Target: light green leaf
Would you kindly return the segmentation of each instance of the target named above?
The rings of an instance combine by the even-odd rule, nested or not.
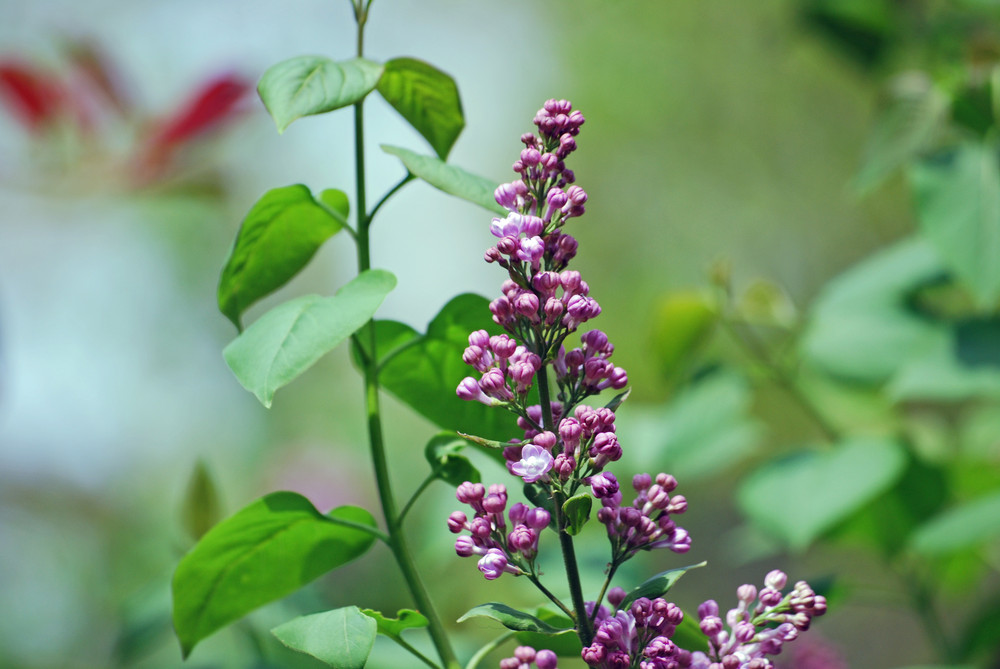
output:
[[[818,537],[852,515],[894,484],[904,472],[907,461],[905,450],[895,441],[872,437],[852,437],[826,451],[802,451],[766,464],[745,478],[738,491],[738,502],[744,513],[756,524],[796,551],[804,550]],[[779,503],[775,500],[795,500],[794,504]]]
[[[284,131],[290,123],[301,117],[323,113],[353,104],[363,99],[376,87],[383,70],[383,65],[361,58],[338,62],[319,56],[299,56],[274,65],[265,72],[258,85],[258,93],[275,122],[280,133]]]
[[[421,155],[400,147],[382,145],[383,151],[399,158],[410,173],[446,193],[475,204],[505,217],[509,212],[495,202],[494,192],[498,186],[496,182],[468,172],[463,169],[446,163],[436,157]]]
[[[350,208],[348,195],[343,191],[338,189],[325,189],[320,193],[319,200],[327,209],[338,221],[343,226],[347,225]]]
[[[563,504],[562,508],[566,521],[566,533],[572,536],[579,534],[583,527],[590,518],[593,498],[588,493],[581,493],[566,500]]]
[[[516,631],[535,632],[543,634],[558,634],[568,629],[555,627],[528,613],[514,609],[506,604],[492,602],[475,607],[464,614],[457,622],[463,622],[473,617],[481,616],[491,618],[499,622],[507,628]]]
[[[272,634],[289,648],[312,656],[336,669],[363,669],[374,644],[376,633],[376,621],[355,606],[351,606],[296,618],[271,630]]]
[[[425,62],[410,58],[396,58],[385,63],[385,68],[378,85],[378,91],[430,144],[440,158],[445,159],[465,124],[457,86],[450,76]]]
[[[347,204],[346,195],[329,210],[316,202],[308,188],[301,184],[270,190],[256,202],[244,220],[222,273],[218,290],[219,309],[241,330],[241,316],[250,305],[284,285],[304,267],[323,243],[341,229],[346,222]],[[325,196],[342,191],[323,191]]]
[[[997,147],[991,144],[967,143],[946,154],[923,160],[912,167],[909,174],[914,191],[921,230],[939,253],[949,269],[969,286],[981,307],[992,308],[1000,297],[1000,218],[1000,167]]]
[[[184,528],[193,539],[197,541],[219,521],[221,516],[221,507],[217,490],[214,482],[204,462],[200,459],[196,464],[188,483],[182,507],[182,520]]]
[[[383,270],[367,270],[347,284],[333,297],[307,295],[279,305],[260,318],[224,349],[224,357],[241,384],[256,395],[265,407],[270,407],[275,391],[297,377],[366,323],[374,314],[385,297],[395,285],[396,279],[392,274]]]
[[[212,528],[180,562],[173,579],[173,614],[174,624],[185,658],[200,640],[262,605],[288,595],[321,575],[364,554],[374,542],[374,534],[337,523],[332,518],[375,527],[371,514],[358,507],[345,506],[332,510],[328,517],[318,512],[306,498],[292,492],[276,492],[261,498]]]
[[[650,599],[661,597],[668,592],[679,579],[688,571],[705,566],[707,562],[703,562],[685,567],[668,570],[660,573],[648,579],[631,591],[617,608],[621,610],[627,610],[630,605],[638,599],[643,597]]]
[[[360,612],[376,621],[378,633],[397,639],[401,638],[401,633],[407,629],[427,627],[429,622],[425,616],[415,610],[401,609],[397,614],[397,618],[387,618],[381,612],[370,609],[364,609]]]
[[[945,555],[978,545],[1000,536],[1000,491],[992,494],[964,503],[932,518],[916,531],[911,540],[911,546],[914,551],[926,556]]]

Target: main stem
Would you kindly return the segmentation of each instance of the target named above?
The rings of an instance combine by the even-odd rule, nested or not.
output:
[[[390,548],[418,609],[427,619],[430,636],[443,664],[446,669],[460,669],[460,664],[451,646],[443,625],[416,567],[404,533],[392,490],[387,461],[380,410],[375,329],[371,320],[366,329],[368,355],[364,357],[364,380],[369,441],[379,498],[388,532]],[[371,268],[370,245],[370,231],[371,217],[367,212],[365,188],[363,101],[354,104],[356,180],[357,184],[356,201],[358,224],[357,248],[359,273]],[[358,14],[358,56],[362,57],[364,24],[368,15],[365,11]]]
[[[592,643],[593,635],[591,624],[586,612],[573,540],[565,530],[565,521],[562,511],[562,506],[565,501],[562,494],[557,492],[554,496],[554,506],[556,525],[571,597],[576,619],[578,634],[584,646],[588,646]],[[543,429],[554,432],[555,428],[552,414],[547,374],[547,368],[543,366],[536,375],[542,412]]]

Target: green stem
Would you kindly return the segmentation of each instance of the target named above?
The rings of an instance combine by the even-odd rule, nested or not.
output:
[[[618,566],[612,562],[608,575],[596,600],[595,601],[593,612],[589,622],[593,625],[604,597],[611,582],[617,570]]]
[[[466,665],[466,669],[476,669],[481,661],[490,653],[515,635],[515,632],[511,631],[503,634],[492,641],[485,645],[476,652]]]
[[[432,471],[430,475],[428,475],[411,497],[400,513],[397,521],[401,522],[411,509],[418,498],[431,483],[437,479],[436,471]]]
[[[392,640],[433,669],[439,669],[438,665],[432,660],[428,658],[400,637],[396,636],[389,636]]]
[[[553,499],[557,530],[572,603],[574,608],[578,634],[585,648],[592,643],[593,634],[591,624],[586,612],[579,572],[572,538],[565,530],[565,518],[562,511],[562,506],[565,500],[561,493],[556,492]],[[541,406],[544,430],[555,431],[551,407],[550,396],[547,374],[547,367],[543,366],[536,375]]]
[[[416,178],[410,172],[405,177],[390,189],[379,201],[368,215],[368,220],[372,221],[380,208],[397,192],[403,187]]]
[[[460,665],[448,639],[444,626],[432,602],[416,567],[403,530],[392,490],[387,461],[380,410],[375,329],[370,321],[367,330],[369,354],[364,365],[364,380],[369,441],[378,494],[388,532],[388,543],[417,608],[428,620],[428,630],[445,669],[459,669]],[[370,245],[370,217],[366,214],[363,99],[354,104],[358,268],[360,273],[371,268]],[[363,38],[368,6],[362,8],[360,3],[356,5],[358,57],[363,56]]]
[[[368,533],[387,544],[390,542],[390,538],[387,534],[376,528],[363,524],[326,515],[326,519],[334,523],[347,527]]]
[[[912,601],[911,606],[919,617],[927,633],[929,639],[936,649],[939,656],[943,661],[950,663],[956,663],[960,660],[952,645],[937,613],[932,592],[926,580],[912,570],[904,578],[904,587],[910,595]]]
[[[535,585],[537,589],[573,620],[575,617],[575,613],[553,594],[543,585],[535,574],[527,574],[528,579]]]

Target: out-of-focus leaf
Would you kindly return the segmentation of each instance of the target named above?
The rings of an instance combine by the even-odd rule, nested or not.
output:
[[[740,485],[737,498],[741,509],[754,522],[794,550],[802,551],[816,539],[850,516],[897,482],[904,471],[907,461],[905,450],[895,441],[870,437],[854,437],[845,440],[832,449],[823,451],[802,451],[766,464],[750,474]],[[795,504],[776,504],[774,499],[795,499]]]
[[[467,481],[474,483],[481,482],[481,474],[464,455],[459,454],[466,447],[466,441],[450,432],[443,432],[432,437],[425,448],[425,457],[439,478],[456,487]]]
[[[583,527],[590,518],[593,498],[588,493],[581,493],[567,499],[563,504],[562,510],[566,521],[566,533],[572,536],[579,534]]]
[[[1000,599],[994,598],[970,617],[971,623],[965,631],[961,644],[963,658],[972,659],[979,655],[988,653],[996,650],[997,640],[996,630],[1000,629]]]
[[[429,623],[424,615],[414,610],[406,609],[399,610],[396,618],[387,618],[381,612],[370,609],[364,609],[360,612],[376,621],[378,633],[397,639],[401,637],[401,633],[407,629],[427,627]]]
[[[425,62],[411,58],[396,58],[386,62],[384,71],[377,87],[379,92],[428,142],[442,160],[446,158],[465,124],[458,90],[454,81],[450,76]]]
[[[536,617],[551,626],[566,630],[557,634],[545,634],[533,632],[516,632],[515,637],[520,645],[527,645],[537,650],[546,649],[551,650],[561,657],[570,657],[579,658],[582,650],[582,645],[570,619],[560,612],[554,612],[542,607],[536,611]]]
[[[361,58],[338,62],[319,56],[298,56],[269,67],[258,84],[258,93],[275,122],[279,132],[283,132],[291,122],[304,116],[323,113],[353,104],[365,98],[377,85],[383,71],[383,65]]]
[[[697,615],[693,615],[685,611],[683,620],[677,627],[673,635],[671,635],[671,640],[681,648],[692,652],[696,651],[707,652],[709,647],[708,639],[701,630],[698,621]]]
[[[808,0],[803,7],[805,17],[843,52],[868,67],[875,65],[887,50],[896,31],[896,20],[891,0]]]
[[[482,328],[493,334],[499,334],[501,330],[492,320],[486,299],[473,294],[463,294],[452,299],[432,320],[425,335],[408,342],[382,361],[379,377],[383,387],[410,407],[442,428],[489,438],[506,439],[518,432],[513,415],[505,410],[459,399],[455,390],[464,377],[477,373],[463,362],[462,355],[468,344],[468,335]],[[489,451],[498,458],[499,452]]]
[[[916,199],[916,206],[921,229],[951,271],[968,284],[981,307],[992,308],[1000,297],[1000,236],[1000,168],[997,148],[994,144],[966,143],[946,153],[922,160],[911,167],[909,174]]]
[[[916,531],[912,539],[911,546],[914,551],[925,556],[943,555],[980,544],[1000,536],[1000,491],[962,504],[932,518]]]
[[[498,204],[494,197],[494,192],[499,185],[495,182],[444,162],[437,157],[421,155],[400,147],[382,145],[383,151],[399,158],[410,173],[438,189],[446,193],[480,206],[503,217],[510,213]]]
[[[763,279],[756,279],[740,294],[737,306],[737,310],[744,320],[753,325],[790,328],[796,323],[797,311],[788,294],[779,284]]]
[[[566,631],[566,628],[559,628],[549,624],[530,614],[515,609],[505,604],[492,602],[475,607],[464,614],[457,622],[463,622],[473,617],[481,616],[491,618],[499,622],[507,628],[512,630],[554,635]]]
[[[979,367],[984,366],[996,368],[1000,368],[1000,317],[967,319],[957,323],[955,331],[955,352],[958,361],[968,367]]]
[[[697,291],[669,293],[658,302],[653,311],[654,320],[651,331],[652,351],[661,368],[666,375],[673,376],[682,368],[696,350],[707,341],[717,321],[717,312],[710,300]]]
[[[310,655],[336,669],[364,669],[376,637],[376,621],[354,606],[341,608],[296,618],[271,630],[272,634],[291,649]]]
[[[306,498],[292,492],[276,492],[261,498],[212,528],[180,562],[173,579],[173,610],[174,624],[185,658],[200,640],[262,605],[288,595],[319,576],[364,554],[375,540],[373,534],[337,523],[331,517],[375,528],[371,514],[359,507],[345,506],[332,510],[328,517],[318,512]]]
[[[383,270],[367,270],[347,284],[333,298],[308,295],[283,303],[260,318],[224,349],[224,357],[239,381],[246,389],[254,393],[265,407],[270,407],[275,391],[297,377],[371,319],[385,297],[395,285],[395,276]]]
[[[653,459],[684,482],[710,475],[734,464],[751,451],[759,435],[760,428],[750,417],[752,394],[748,382],[734,373],[721,371],[703,378],[680,394],[665,408],[632,407],[620,417],[618,429],[623,443],[628,443],[636,458],[645,462]]]
[[[214,482],[204,462],[199,460],[196,464],[188,483],[182,507],[182,519],[184,528],[195,541],[199,540],[207,531],[219,521],[221,514],[221,508],[218,493]]]
[[[706,566],[707,561],[696,564],[664,571],[648,579],[628,593],[624,600],[617,606],[618,610],[627,610],[631,604],[640,598],[654,599],[662,596],[668,592],[680,578],[690,570]]]
[[[218,289],[219,310],[241,330],[241,316],[250,305],[284,285],[305,266],[324,242],[339,231],[346,220],[347,210],[346,196],[338,203],[329,194],[341,191],[324,191],[324,195],[339,207],[328,210],[316,202],[308,188],[301,184],[270,190],[258,200],[244,219],[230,255],[222,272]]]

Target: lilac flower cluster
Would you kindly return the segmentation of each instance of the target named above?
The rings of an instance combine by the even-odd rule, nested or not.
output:
[[[823,615],[826,610],[826,598],[815,594],[805,581],[799,581],[787,595],[781,593],[787,582],[787,576],[781,570],[772,570],[765,578],[765,586],[759,592],[755,586],[746,584],[737,589],[738,605],[727,612],[724,626],[717,603],[710,599],[699,607],[700,628],[709,639],[709,654],[697,652],[693,654],[692,669],[773,669],[774,665],[766,656],[780,653],[784,644],[793,640],[810,626],[812,618]]]
[[[543,650],[537,651],[533,648],[529,646],[520,646],[515,649],[513,657],[501,660],[499,664],[499,669],[531,669],[533,663],[539,669],[557,669],[557,656],[552,650]]]
[[[676,525],[671,515],[683,513],[688,508],[685,496],[669,494],[679,485],[674,477],[664,473],[658,474],[654,481],[649,474],[639,474],[633,477],[632,483],[637,495],[631,506],[621,506],[622,498],[618,483],[613,474],[606,472],[589,478],[594,496],[601,500],[602,506],[597,515],[599,521],[605,525],[612,545],[612,564],[617,565],[644,549],[667,548],[676,553],[685,553],[690,549],[691,539],[687,531]]]
[[[596,628],[593,643],[582,651],[581,656],[589,666],[604,669],[684,669],[691,666],[692,653],[680,648],[670,639],[683,619],[683,613],[679,607],[661,598],[652,599],[638,598],[625,610],[620,610],[613,614],[607,607],[600,606],[595,617]],[[608,601],[614,606],[621,605],[626,593],[618,587],[609,592]]]
[[[523,404],[525,398],[541,365],[541,358],[528,350],[506,335],[491,336],[484,330],[478,330],[469,335],[469,344],[463,355],[464,362],[483,374],[478,381],[472,377],[466,377],[460,384],[457,390],[458,396],[463,399],[479,401],[487,405],[500,405],[518,400]]]
[[[531,508],[516,502],[508,512],[510,531],[504,518],[508,498],[506,489],[503,485],[493,484],[487,490],[483,484],[466,482],[457,487],[456,496],[459,501],[472,507],[475,516],[470,520],[463,512],[455,511],[448,517],[448,528],[455,535],[467,530],[469,535],[461,535],[456,539],[455,548],[458,555],[464,557],[475,555],[482,556],[477,566],[487,580],[499,578],[504,572],[518,575],[532,572],[537,551],[540,531],[548,525],[551,518],[549,512],[541,508]]]

